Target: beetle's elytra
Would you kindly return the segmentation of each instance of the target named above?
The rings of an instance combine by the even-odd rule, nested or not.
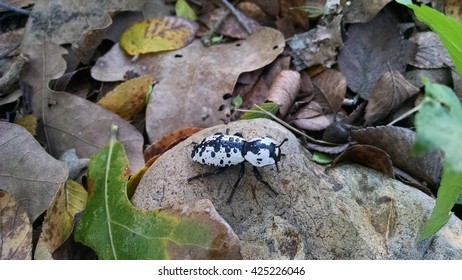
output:
[[[245,161],[253,165],[253,172],[257,180],[267,186],[271,192],[278,196],[278,192],[270,186],[267,182],[263,180],[257,168],[269,165],[275,164],[277,171],[279,171],[278,164],[282,155],[280,147],[289,139],[286,138],[280,143],[268,137],[259,137],[246,141],[240,133],[229,135],[227,130],[227,134],[217,133],[202,140],[201,143],[193,143],[194,147],[191,155],[191,159],[201,164],[218,167],[216,170],[204,173],[188,178],[188,182],[196,179],[219,174],[224,171],[227,167],[240,164],[241,166],[238,178],[227,201],[230,204],[238,185],[245,172]]]

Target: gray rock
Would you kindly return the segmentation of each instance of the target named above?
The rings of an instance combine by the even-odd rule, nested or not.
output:
[[[241,240],[241,252],[244,259],[462,259],[462,222],[454,216],[436,236],[419,243],[417,238],[434,205],[434,200],[421,192],[398,181],[390,179],[373,170],[357,165],[345,165],[328,170],[310,161],[308,153],[291,133],[281,125],[267,119],[257,119],[248,121],[239,121],[206,129],[197,133],[165,153],[153,164],[142,179],[132,200],[135,206],[147,209],[153,209],[206,198],[212,201],[218,212],[230,225]],[[261,136],[269,136],[278,141],[288,137],[289,141],[280,147],[285,155],[279,165],[280,173],[276,172],[275,166],[260,167],[260,173],[280,194],[276,197],[262,184],[256,180],[248,166],[231,204],[225,203],[238,174],[239,167],[231,167],[218,176],[212,176],[188,183],[186,178],[214,169],[194,162],[190,158],[193,142],[199,142],[204,138],[217,132],[225,132],[228,127],[231,133],[241,132],[246,139]]]

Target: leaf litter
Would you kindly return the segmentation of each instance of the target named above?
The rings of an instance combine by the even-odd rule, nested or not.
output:
[[[419,104],[422,75],[450,85],[462,96],[459,75],[455,74],[454,65],[436,35],[416,25],[407,10],[392,1],[356,1],[349,5],[301,7],[304,1],[258,1],[240,3],[231,9],[209,4],[200,6],[188,1],[178,1],[182,6],[191,4],[188,14],[195,13],[205,25],[198,29],[196,22],[175,18],[189,25],[189,30],[182,35],[171,30],[176,50],[143,54],[145,50],[136,49],[127,54],[115,43],[127,27],[141,17],[159,23],[170,18],[166,4],[160,3],[144,6],[143,1],[98,2],[98,14],[93,3],[83,4],[72,17],[54,16],[71,14],[78,7],[66,0],[51,3],[37,2],[25,30],[21,50],[31,61],[21,74],[22,89],[15,95],[7,93],[8,103],[1,103],[0,111],[6,120],[15,121],[32,112],[40,124],[35,128],[41,145],[27,140],[25,146],[13,151],[33,155],[31,161],[40,160],[48,163],[39,165],[42,174],[52,174],[42,169],[51,167],[60,179],[52,182],[42,205],[35,210],[25,207],[32,221],[45,210],[53,198],[60,200],[67,176],[67,167],[50,165],[55,159],[46,156],[46,151],[56,158],[75,148],[76,159],[91,157],[103,149],[109,139],[108,132],[113,123],[120,127],[118,136],[126,151],[133,180],[127,180],[127,196],[131,195],[143,173],[160,154],[196,128],[202,128],[244,117],[270,117],[257,104],[294,127],[299,135],[310,135],[305,145],[310,151],[321,151],[333,156],[340,155],[335,162],[352,161],[378,169],[388,175],[406,176],[421,185],[418,189],[436,191],[442,172],[442,155],[438,151],[416,156],[409,152],[416,135],[410,128],[379,126],[395,119]],[[41,237],[40,246],[44,258],[69,256],[69,249],[76,246],[68,236],[70,223],[78,223],[78,218],[60,224],[50,205],[44,227],[55,226]],[[11,187],[8,191],[22,202],[27,193],[23,187],[24,179],[38,170],[22,163],[18,178],[7,182]],[[18,53],[16,35],[11,39],[0,35],[0,45],[4,42],[10,58],[0,69],[8,69],[12,57]],[[1,124],[3,138],[10,134],[23,140],[25,130]],[[15,158],[9,144],[3,144],[0,150],[10,160],[4,168],[11,171]],[[106,11],[135,11],[136,16],[124,22],[121,18]],[[219,43],[206,48],[197,37],[212,34],[211,42]],[[181,258],[190,248],[186,246],[170,253],[170,257]],[[150,101],[146,104],[146,86],[156,82]],[[412,115],[397,124],[410,127],[414,124]],[[457,7],[448,2],[447,12],[457,16]],[[127,87],[113,97],[122,80]],[[83,67],[81,63],[91,66],[91,78]],[[199,212],[212,206],[204,201]],[[238,109],[252,109],[243,115]],[[41,181],[39,174],[33,181]],[[12,110],[7,104],[16,104]],[[221,26],[215,23],[224,20]],[[139,55],[136,60],[130,55]],[[142,81],[135,86],[127,86]]]

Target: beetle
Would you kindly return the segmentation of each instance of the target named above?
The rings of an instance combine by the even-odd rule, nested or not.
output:
[[[278,195],[277,191],[271,187],[269,183],[263,180],[257,168],[269,165],[276,165],[276,169],[279,173],[278,163],[282,155],[280,147],[289,139],[285,138],[280,144],[275,140],[268,137],[260,137],[254,138],[248,141],[244,139],[242,134],[238,133],[229,136],[229,129],[225,134],[221,133],[217,133],[211,136],[205,138],[199,143],[193,142],[194,147],[191,154],[192,160],[201,164],[218,167],[216,170],[204,173],[187,178],[188,182],[196,179],[219,174],[223,172],[227,167],[235,165],[241,165],[237,181],[235,183],[227,201],[228,205],[232,200],[238,185],[245,172],[245,162],[250,163],[253,167],[253,173],[257,180],[265,185],[273,194]]]

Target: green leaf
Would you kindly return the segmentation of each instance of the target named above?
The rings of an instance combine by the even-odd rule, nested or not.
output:
[[[205,258],[209,256],[228,256],[226,250],[234,242],[228,238],[229,226],[217,222],[215,217],[211,218],[209,212],[217,213],[210,202],[202,212],[182,213],[188,208],[184,207],[183,212],[179,209],[166,209],[147,211],[133,207],[128,199],[126,190],[129,173],[128,160],[123,145],[113,136],[108,145],[95,155],[90,161],[88,167],[89,195],[86,209],[76,229],[75,240],[81,242],[90,247],[95,251],[100,259],[161,259],[194,257]]]
[[[265,111],[267,111],[275,115],[279,108],[277,104],[273,102],[267,102],[260,105],[260,108],[256,107],[251,108],[251,110],[247,112],[246,112],[239,118],[242,119],[246,119],[265,118],[272,118],[268,114],[264,112]],[[263,112],[262,109],[264,110]]]
[[[462,172],[452,170],[450,164],[446,162],[443,168],[443,173],[441,182],[440,186],[438,190],[436,203],[429,220],[426,223],[420,237],[419,236],[419,241],[425,240],[430,237],[443,227],[451,217],[451,213],[450,211],[453,207],[458,197],[462,190]]]
[[[462,74],[462,24],[458,22],[450,17],[446,16],[438,11],[425,5],[420,5],[420,6],[412,4],[410,0],[396,1],[405,5],[413,10],[417,18],[429,26],[433,31],[437,33],[443,45],[448,51],[459,73]]]
[[[412,150],[420,152],[434,149],[440,149],[444,152],[445,158],[442,177],[437,196],[436,204],[429,219],[425,225],[419,240],[423,240],[435,234],[448,220],[450,216],[450,212],[462,190],[462,151],[460,148],[460,140],[462,137],[462,108],[457,98],[452,90],[444,85],[433,84],[427,83],[425,86],[426,96],[416,117],[415,123],[416,127],[416,141]]]
[[[194,10],[190,7],[186,1],[187,0],[178,0],[176,3],[175,8],[176,14],[177,16],[186,18],[192,20],[197,20],[197,16]]]
[[[312,160],[317,163],[322,164],[328,164],[332,162],[333,161],[333,157],[331,155],[324,153],[315,151],[311,159]]]
[[[422,103],[422,107],[416,117],[417,137],[415,145],[413,149],[418,152],[425,151],[438,148],[444,151],[446,161],[450,164],[452,169],[462,173],[462,151],[460,148],[460,139],[462,139],[462,108],[457,98],[452,90],[446,86],[437,84],[426,84],[425,89],[427,96]],[[436,130],[440,133],[435,133]]]

